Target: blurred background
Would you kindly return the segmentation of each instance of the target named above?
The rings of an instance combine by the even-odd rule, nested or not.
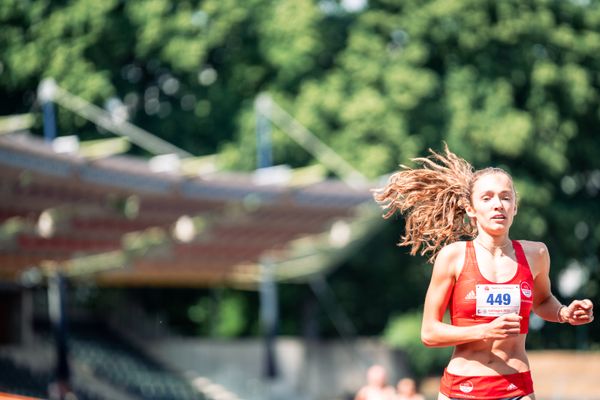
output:
[[[0,11],[0,391],[37,398],[257,400],[276,399],[307,400],[350,399],[365,382],[369,365],[384,365],[390,385],[407,376],[415,378],[423,394],[432,399],[451,349],[427,349],[419,342],[421,312],[431,266],[396,245],[404,228],[401,217],[384,221],[370,194],[400,165],[447,142],[450,149],[479,167],[500,166],[512,173],[521,203],[511,237],[545,242],[551,251],[553,292],[563,302],[586,297],[599,304],[600,204],[600,2],[595,0],[478,1],[464,0],[313,0],[95,1],[3,0]],[[600,399],[600,329],[597,323],[576,328],[532,319],[527,341],[538,399]]]

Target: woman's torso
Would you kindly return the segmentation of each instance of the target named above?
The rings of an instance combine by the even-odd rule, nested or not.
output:
[[[510,299],[519,297],[520,304],[516,310],[523,318],[521,334],[503,340],[483,340],[457,345],[447,368],[449,372],[457,375],[480,376],[524,372],[530,370],[525,350],[525,341],[529,314],[532,307],[533,293],[533,279],[527,258],[519,242],[513,241],[512,262],[507,262],[502,266],[508,270],[508,278],[497,281],[485,278],[477,260],[476,252],[472,242],[465,242],[465,260],[458,264],[463,266],[457,272],[457,276],[450,303],[451,318],[454,325],[465,326],[486,323],[495,319],[494,313],[501,313],[503,308],[509,311],[511,307],[516,307]],[[485,265],[486,276],[490,276],[491,265]],[[477,315],[480,311],[483,315]],[[488,305],[490,309],[485,309]]]

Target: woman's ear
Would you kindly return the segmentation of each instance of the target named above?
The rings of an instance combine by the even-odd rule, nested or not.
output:
[[[466,204],[465,206],[465,210],[468,217],[472,219],[475,217],[475,211],[471,205],[472,204]]]

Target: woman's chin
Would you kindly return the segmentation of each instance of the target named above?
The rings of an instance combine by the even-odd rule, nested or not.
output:
[[[480,226],[479,228],[491,236],[501,236],[507,234],[510,226],[497,224],[495,224],[491,226]]]

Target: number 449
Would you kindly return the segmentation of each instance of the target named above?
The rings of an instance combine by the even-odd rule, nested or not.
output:
[[[489,294],[485,302],[491,305],[510,305],[511,300],[511,296],[508,292],[503,294],[499,293],[494,296],[494,294]]]

